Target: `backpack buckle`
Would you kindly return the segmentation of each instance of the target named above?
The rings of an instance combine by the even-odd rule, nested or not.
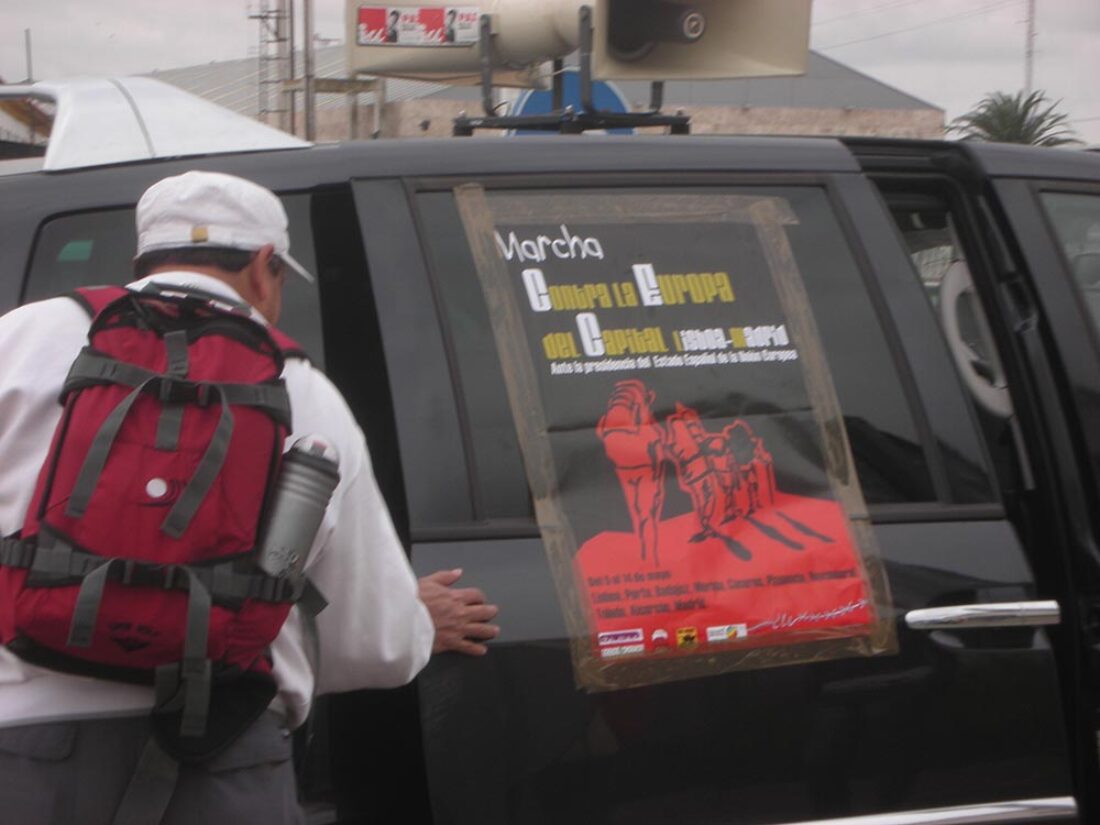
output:
[[[137,562],[133,559],[124,559],[122,567],[121,583],[125,585],[132,585],[134,574],[137,568]]]
[[[162,404],[183,402],[187,400],[183,391],[187,382],[183,382],[169,376],[160,376],[157,395],[158,399]]]
[[[156,394],[159,401],[163,404],[173,403],[196,404],[201,407],[208,407],[215,384],[196,382],[165,375],[160,377]]]

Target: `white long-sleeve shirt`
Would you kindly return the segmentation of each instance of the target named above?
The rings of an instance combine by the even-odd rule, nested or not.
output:
[[[320,642],[319,673],[311,663],[297,607],[271,647],[278,690],[277,702],[294,728],[306,718],[312,695],[370,687],[392,687],[409,682],[428,661],[434,632],[428,612],[417,596],[417,582],[408,563],[375,480],[363,435],[340,393],[323,374],[304,361],[289,358],[283,374],[290,399],[294,429],[286,444],[306,434],[322,434],[339,452],[341,477],[304,570],[330,603],[317,619]],[[10,535],[21,528],[40,468],[61,413],[58,396],[69,367],[86,341],[90,318],[74,300],[62,297],[23,306],[0,318],[0,535]],[[151,688],[59,673],[30,665],[0,647],[0,727],[56,719],[128,714],[148,710],[154,701]],[[240,297],[225,283],[197,272],[158,273],[132,286],[140,287],[149,279],[166,285],[193,286],[240,301]]]

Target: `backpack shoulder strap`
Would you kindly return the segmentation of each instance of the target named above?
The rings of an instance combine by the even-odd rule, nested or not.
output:
[[[124,287],[118,286],[79,287],[66,295],[78,303],[93,320],[106,306],[131,291]],[[267,330],[285,358],[294,358],[308,361],[309,357],[304,348],[289,336],[272,326],[268,326]],[[172,287],[171,292],[185,292],[200,298],[207,298],[217,301],[226,301],[224,297],[189,287],[185,289]],[[149,292],[157,292],[154,288]],[[248,307],[242,304],[243,309]]]
[[[125,287],[108,285],[106,286],[80,287],[65,295],[78,303],[88,314],[93,319],[109,304],[126,294],[128,291]]]
[[[162,292],[191,295],[196,298],[209,301],[215,305],[220,304],[228,304],[234,309],[247,316],[251,313],[252,307],[242,301],[236,301],[228,299],[223,295],[211,292],[192,286],[162,286],[155,283],[151,283],[142,290],[156,295]],[[309,361],[308,356],[304,349],[295,341],[284,333],[272,326],[265,324],[266,330],[284,358],[296,358]]]
[[[309,357],[303,348],[293,339],[281,331],[272,326],[268,326],[268,331],[272,339],[279,348],[285,358],[294,358],[308,361]]]

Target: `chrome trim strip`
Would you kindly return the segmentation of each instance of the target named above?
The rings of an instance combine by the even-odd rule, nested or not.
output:
[[[974,823],[1034,822],[1045,821],[1076,821],[1078,812],[1076,801],[1073,797],[1022,800],[912,811],[790,823],[784,825],[967,825]]]
[[[1060,623],[1060,608],[1056,600],[1015,602],[964,605],[913,610],[905,613],[905,621],[908,627],[919,630],[985,628],[1056,625]]]

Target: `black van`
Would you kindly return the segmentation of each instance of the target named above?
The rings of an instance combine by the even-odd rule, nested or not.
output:
[[[406,690],[335,695],[320,703],[301,750],[304,787],[316,822],[542,823],[1069,822],[1100,819],[1100,424],[1100,155],[963,143],[773,138],[607,137],[377,142],[186,158],[0,177],[0,311],[85,284],[127,280],[134,247],[133,207],[144,188],[162,177],[196,167],[249,177],[281,194],[291,217],[294,255],[319,277],[317,286],[289,285],[283,324],[338,383],[367,434],[376,474],[418,573],[458,566],[501,607],[502,633],[485,658],[438,656]],[[577,689],[568,635],[535,515],[496,340],[455,191],[470,184],[519,199],[562,194],[565,211],[589,197],[747,195],[783,198],[796,215],[785,234],[809,299],[891,592],[897,653],[739,671],[602,692]]]

